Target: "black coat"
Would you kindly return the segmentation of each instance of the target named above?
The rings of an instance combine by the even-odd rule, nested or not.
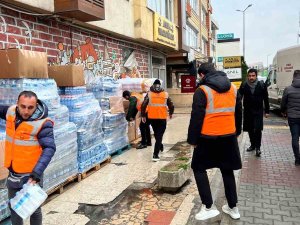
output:
[[[265,113],[269,115],[269,106],[268,93],[266,85],[261,81],[259,81],[256,86],[253,95],[251,92],[250,87],[246,82],[241,85],[239,91],[240,94],[243,99],[244,112],[243,123],[243,131],[263,130],[263,125],[264,107],[265,105]]]
[[[194,95],[191,116],[188,133],[188,143],[192,145],[197,145],[193,153],[192,166],[193,170],[203,170],[216,167],[218,168],[232,170],[240,169],[242,165],[240,155],[237,139],[237,134],[238,136],[241,132],[242,112],[241,99],[238,93],[236,103],[235,116],[236,134],[221,136],[205,136],[201,135],[202,126],[205,115],[207,101],[206,96],[202,89],[198,88]],[[205,79],[201,81],[201,85],[204,84],[220,93],[227,92],[231,86],[230,82],[225,73],[221,72],[213,72],[215,73],[207,74]]]

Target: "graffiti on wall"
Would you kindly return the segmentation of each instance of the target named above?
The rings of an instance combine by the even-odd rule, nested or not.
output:
[[[139,72],[137,68],[138,64],[135,58],[134,51],[133,49],[129,49],[123,48],[121,57],[120,58],[114,49],[109,55],[107,44],[105,44],[103,49],[96,49],[92,42],[91,38],[89,36],[83,44],[78,45],[72,49],[68,46],[62,43],[58,43],[57,47],[59,51],[57,57],[56,64],[60,65],[75,64],[82,64],[84,68],[85,74],[96,76],[112,76],[117,79],[128,77],[141,77]]]

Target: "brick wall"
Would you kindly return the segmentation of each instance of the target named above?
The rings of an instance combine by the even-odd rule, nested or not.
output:
[[[93,73],[102,74],[123,73],[122,67],[125,58],[124,53],[134,51],[135,58],[137,63],[137,69],[142,77],[149,77],[149,72],[148,68],[149,64],[148,59],[149,50],[136,44],[131,44],[121,40],[108,37],[92,32],[86,31],[85,29],[75,28],[63,23],[59,23],[52,19],[45,19],[20,13],[0,6],[0,49],[15,48],[19,44],[23,49],[36,51],[47,52],[49,64],[56,64],[83,63],[86,69],[92,70]],[[127,69],[127,73],[129,76],[132,72]]]

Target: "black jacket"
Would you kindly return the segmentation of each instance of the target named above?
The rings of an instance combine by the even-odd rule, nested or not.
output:
[[[258,130],[263,130],[263,120],[264,112],[269,115],[269,104],[268,93],[266,85],[261,81],[259,81],[256,86],[253,94],[252,94],[249,86],[246,81],[240,86],[239,91],[240,94],[243,99],[244,112],[243,123],[243,130],[245,131]]]
[[[210,168],[215,168],[215,167],[228,170],[233,170],[240,169],[242,165],[240,155],[236,133],[238,136],[241,132],[242,112],[241,99],[238,93],[237,95],[236,101],[235,116],[236,134],[220,136],[202,136],[201,132],[206,110],[207,101],[205,93],[198,87],[194,95],[191,116],[188,133],[188,143],[197,146],[193,153],[192,164],[193,171],[203,171]],[[217,71],[212,73],[207,74],[200,84],[201,85],[206,85],[220,93],[226,92],[231,88],[231,83],[224,72]]]
[[[56,146],[55,144],[53,130],[53,126],[52,122],[48,121],[46,122],[45,122],[42,128],[38,134],[38,140],[43,150],[41,155],[37,163],[32,172],[32,177],[37,178],[35,179],[39,180],[44,171],[50,162],[56,150]],[[38,100],[38,106],[36,110],[32,116],[27,120],[31,121],[41,119],[48,117],[48,109],[47,107],[42,101]],[[0,106],[0,118],[6,120],[6,114],[9,107],[10,106]],[[19,114],[17,108],[16,110],[16,128],[24,121],[20,115]],[[10,171],[14,172],[11,167]]]
[[[283,113],[287,113],[288,118],[300,118],[300,79],[294,79],[291,86],[290,86],[286,88],[285,89],[283,93],[281,105],[281,110]]]
[[[197,145],[201,132],[204,119],[207,102],[206,96],[202,89],[198,88],[195,92],[193,98],[193,102],[190,123],[188,133],[188,143],[193,145]],[[201,81],[200,85],[206,85],[218,92],[221,93],[227,92],[230,88],[231,84],[225,73],[219,71],[212,74],[207,74],[206,78]],[[241,99],[238,93],[236,101],[235,116],[236,134],[238,135],[241,133],[242,115]]]
[[[138,112],[137,107],[137,98],[133,96],[132,95],[129,99],[129,106],[128,111],[126,116],[126,120],[129,121],[131,121],[131,119],[135,119],[137,112]]]
[[[148,93],[145,97],[141,107],[141,115],[142,117],[146,117],[147,116],[147,112],[146,111],[148,103],[149,105],[149,100]],[[170,97],[167,100],[167,104],[169,111],[169,115],[172,115],[174,112],[174,106],[172,101]],[[165,90],[162,88],[160,88],[160,90],[155,91],[152,85],[150,88],[151,93],[152,92],[157,93],[163,92]]]

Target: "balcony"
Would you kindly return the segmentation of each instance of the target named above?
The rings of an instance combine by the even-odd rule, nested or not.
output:
[[[105,13],[104,0],[56,0],[54,1],[55,13],[57,14],[65,17],[77,19],[78,20],[84,22],[103,20],[105,19]]]

